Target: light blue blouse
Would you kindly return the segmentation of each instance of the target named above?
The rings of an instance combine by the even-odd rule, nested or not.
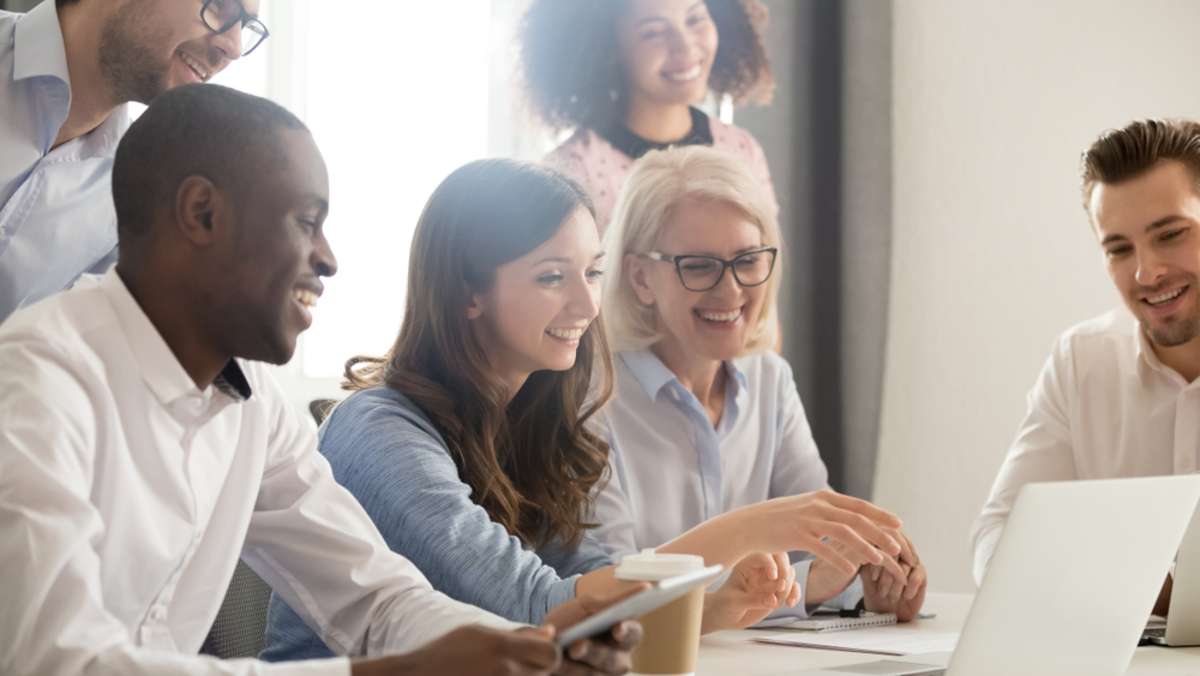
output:
[[[625,554],[663,544],[699,524],[722,513],[768,499],[827,488],[828,472],[818,452],[788,363],[773,351],[754,354],[723,363],[727,373],[725,409],[715,429],[701,403],[650,350],[619,352],[614,359],[616,377],[614,398],[603,412],[602,423],[611,445],[611,481],[596,497],[592,519],[602,526],[592,533],[614,560]],[[861,597],[861,584],[857,580],[842,594],[823,605],[852,608]],[[792,553],[798,581],[804,584],[812,558],[808,553]],[[802,616],[806,614],[802,603],[788,613]]]
[[[416,404],[392,388],[379,387],[354,393],[334,409],[320,431],[320,449],[331,464],[336,479],[360,501],[392,549],[415,563],[436,589],[457,600],[478,606],[513,621],[538,625],[550,609],[574,597],[578,575],[610,564],[610,558],[588,536],[574,549],[551,545],[532,552],[491,518],[484,509],[471,500],[471,488],[460,479],[455,464],[439,432]],[[332,654],[302,619],[276,596],[272,596],[262,659],[273,661],[313,658]]]

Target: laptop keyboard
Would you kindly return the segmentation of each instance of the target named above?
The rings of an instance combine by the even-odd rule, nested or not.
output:
[[[1166,629],[1165,627],[1154,627],[1145,629],[1143,633],[1143,639],[1165,639]]]

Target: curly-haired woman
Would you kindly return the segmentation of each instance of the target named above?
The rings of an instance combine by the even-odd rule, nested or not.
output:
[[[554,608],[578,595],[604,597],[621,591],[610,559],[591,537],[591,500],[604,485],[609,445],[592,431],[589,421],[611,393],[612,364],[598,316],[604,258],[590,203],[578,185],[546,167],[496,159],[471,163],[451,174],[433,193],[417,225],[410,256],[405,316],[398,338],[385,358],[353,358],[348,364],[346,386],[354,392],[333,410],[320,432],[320,447],[339,481],[362,503],[392,549],[407,554],[440,592],[522,623],[542,623]],[[847,547],[832,560],[850,572],[863,562],[880,563],[900,550],[884,529],[899,525],[894,516],[853,498],[817,493],[752,505],[701,525],[658,547],[660,552],[693,553],[735,569],[729,581],[706,597],[702,626],[708,630],[747,625],[800,598],[783,551],[794,549],[821,550],[825,536]],[[292,659],[329,653],[296,613],[276,600],[271,607],[265,659]]]
[[[711,117],[694,106],[710,93],[732,96],[735,101],[767,101],[773,84],[762,39],[767,11],[755,0],[534,0],[525,16],[520,37],[524,85],[532,107],[545,122],[555,129],[574,129],[574,134],[545,159],[584,186],[596,205],[598,225],[607,227],[618,192],[632,162],[651,150],[681,145],[710,145],[741,157],[766,189],[777,211],[767,163],[760,145],[749,132]]]

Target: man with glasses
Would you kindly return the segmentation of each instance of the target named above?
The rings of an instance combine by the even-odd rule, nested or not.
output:
[[[116,259],[116,222],[109,188],[113,153],[131,120],[128,102],[149,103],[156,95],[181,84],[206,81],[236,59],[255,50],[269,33],[255,16],[260,0],[45,0],[27,14],[0,12],[0,169],[0,323],[16,310],[72,285],[82,273],[106,271]]]

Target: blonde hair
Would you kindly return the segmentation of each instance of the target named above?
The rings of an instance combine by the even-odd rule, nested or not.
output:
[[[722,202],[737,208],[761,229],[765,246],[782,247],[776,214],[766,190],[738,157],[706,146],[690,146],[648,153],[636,162],[617,200],[612,221],[605,235],[607,267],[603,292],[603,313],[613,350],[643,350],[664,338],[664,334],[657,321],[657,309],[640,303],[628,279],[624,259],[627,254],[644,254],[654,249],[663,226],[671,218],[673,210],[685,199]],[[777,330],[776,309],[780,272],[778,263],[767,283],[763,309],[741,354],[772,348],[775,344]]]

